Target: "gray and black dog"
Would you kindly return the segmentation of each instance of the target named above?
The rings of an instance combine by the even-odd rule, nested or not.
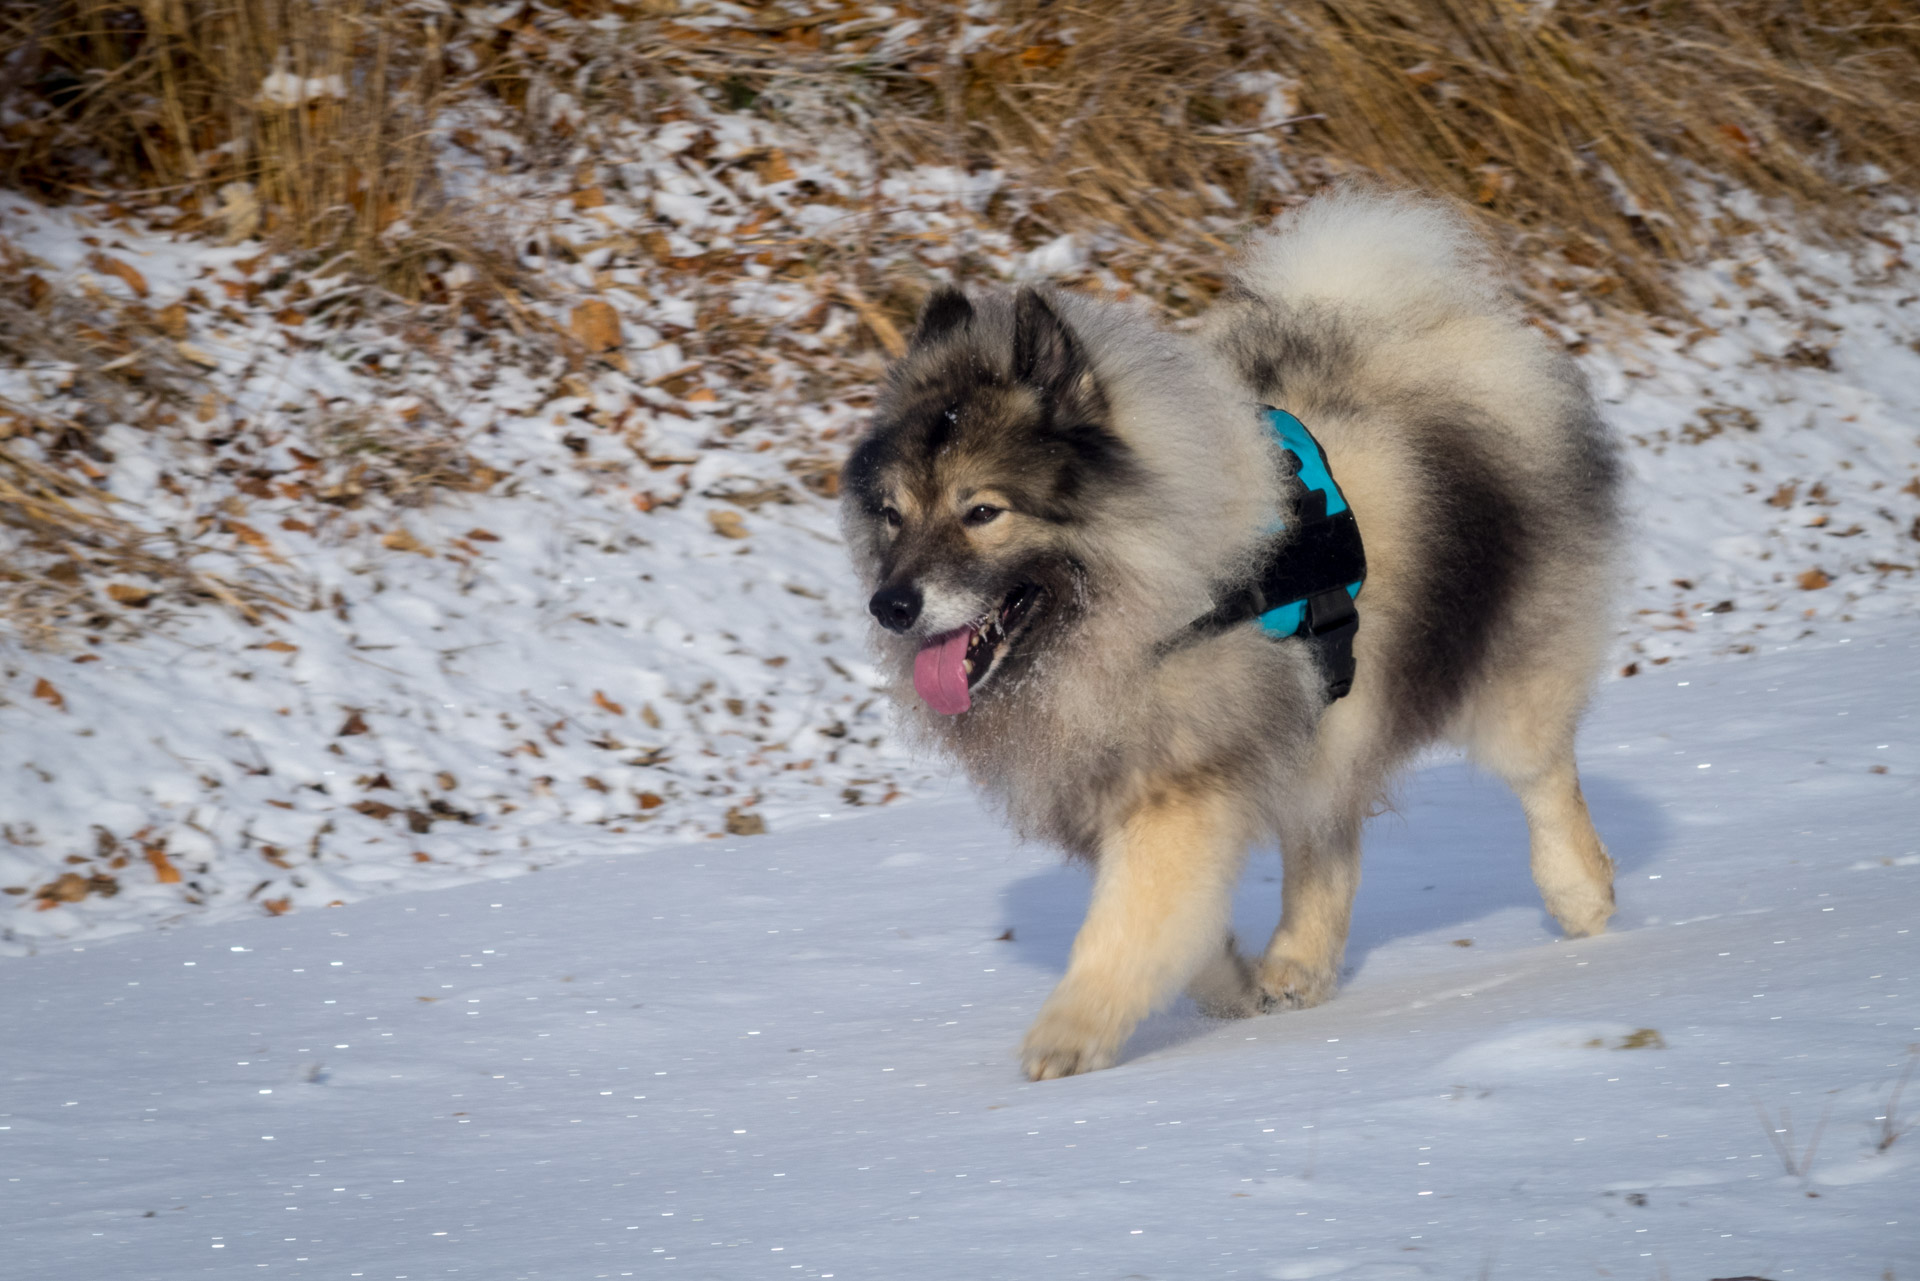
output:
[[[1139,307],[1039,289],[973,298],[950,287],[934,292],[844,473],[844,528],[875,617],[874,645],[907,720],[1004,804],[1017,826],[1092,862],[1095,888],[1066,972],[1025,1039],[1023,1066],[1037,1080],[1107,1067],[1139,1020],[1185,987],[1211,1013],[1239,1015],[1324,1002],[1335,990],[1358,881],[1362,822],[1413,753],[1436,739],[1458,744],[1517,791],[1530,824],[1532,871],[1547,907],[1570,935],[1599,932],[1613,911],[1612,864],[1593,828],[1576,774],[1574,734],[1608,641],[1620,534],[1617,455],[1579,370],[1548,336],[1522,322],[1480,240],[1442,205],[1405,195],[1350,190],[1315,199],[1256,237],[1198,332],[1170,333]],[[1316,436],[1365,543],[1351,694],[1332,700],[1321,650],[1259,626],[1195,627],[1253,574],[1302,500],[1262,404],[1291,412]],[[1277,837],[1284,853],[1282,919],[1260,959],[1241,959],[1228,930],[1231,893],[1250,845]]]

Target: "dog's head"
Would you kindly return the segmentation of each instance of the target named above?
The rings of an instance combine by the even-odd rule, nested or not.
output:
[[[955,288],[942,288],[930,297],[906,355],[896,364],[870,430],[846,464],[843,486],[846,528],[856,564],[873,590],[869,607],[902,664],[911,653],[915,688],[934,711],[957,715],[1010,679],[1071,624],[1087,587],[1081,539],[1093,514],[1135,483],[1139,464],[1109,425],[1109,404],[1081,341],[1042,294],[1032,289],[975,303]]]

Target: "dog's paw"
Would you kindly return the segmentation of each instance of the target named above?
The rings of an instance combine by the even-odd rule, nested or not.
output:
[[[1607,922],[1615,911],[1614,895],[1610,885],[1602,887],[1582,887],[1579,892],[1556,894],[1547,903],[1548,908],[1568,938],[1586,937],[1603,933]]]
[[[1023,1068],[1030,1079],[1040,1081],[1104,1069],[1115,1061],[1122,1037],[1116,1035],[1109,1021],[1095,1017],[1067,1002],[1052,1000],[1044,1007],[1025,1038],[1021,1051]]]
[[[1333,995],[1338,985],[1338,971],[1332,967],[1310,967],[1292,960],[1268,958],[1262,965],[1258,974],[1263,1010],[1270,1011],[1307,1008],[1323,1003]]]

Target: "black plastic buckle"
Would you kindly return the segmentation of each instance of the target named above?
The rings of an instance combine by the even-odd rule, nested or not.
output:
[[[1328,681],[1329,700],[1337,700],[1350,692],[1357,667],[1352,648],[1358,624],[1357,610],[1346,588],[1341,587],[1315,594],[1308,600],[1301,631],[1318,650]]]

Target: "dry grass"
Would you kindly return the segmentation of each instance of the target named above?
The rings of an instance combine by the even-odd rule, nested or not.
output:
[[[1280,6],[1233,0],[1135,0],[1123,6],[1010,0],[987,31],[955,5],[906,1],[882,19],[826,5],[810,17],[785,4],[738,5],[726,26],[689,26],[709,5],[589,0],[530,6],[488,33],[427,11],[363,0],[316,6],[303,0],[15,0],[0,4],[0,56],[30,117],[0,144],[15,179],[55,191],[135,189],[173,193],[232,237],[261,226],[301,245],[346,250],[402,297],[420,297],[426,257],[463,254],[475,237],[437,192],[430,134],[444,107],[476,93],[504,105],[557,163],[585,112],[644,114],[668,97],[661,73],[689,76],[732,108],[781,114],[795,99],[862,122],[883,160],[1004,167],[1018,182],[993,216],[1032,240],[1066,231],[1120,233],[1139,251],[1116,256],[1122,272],[1155,260],[1166,279],[1152,290],[1181,308],[1210,294],[1221,241],[1236,225],[1357,170],[1454,195],[1532,257],[1557,250],[1566,285],[1645,308],[1671,304],[1662,267],[1705,237],[1690,184],[1719,181],[1791,201],[1832,229],[1850,225],[1865,190],[1920,181],[1920,16],[1906,0],[1559,0],[1312,0]],[[922,24],[903,44],[882,35],[903,19]]]
[[[897,158],[1010,168],[1027,194],[1004,214],[1035,234],[1115,229],[1187,266],[1168,301],[1207,293],[1220,234],[1339,175],[1360,171],[1456,196],[1530,254],[1558,249],[1582,291],[1652,308],[1671,304],[1662,264],[1689,251],[1704,235],[1688,184],[1719,181],[1788,200],[1832,229],[1848,226],[1868,189],[1920,181],[1920,15],[1904,0],[1682,0],[1642,5],[1613,0],[1368,0],[1262,6],[1230,0],[1139,0],[1119,8],[1053,0],[1009,0],[999,30],[965,43],[957,7],[907,4],[895,8],[924,20],[922,39],[907,55],[875,58],[873,28],[784,22],[766,5],[759,31],[745,23],[723,34],[660,30],[647,56],[721,86],[734,101],[794,80],[838,81],[869,113],[876,147]],[[1285,125],[1261,114],[1274,101],[1284,105]]]
[[[159,198],[184,210],[181,229],[204,228],[233,243],[259,233],[279,243],[344,256],[366,276],[407,299],[421,296],[425,258],[458,249],[468,230],[446,212],[432,161],[432,122],[452,90],[444,76],[447,16],[366,0],[316,4],[303,0],[60,0],[0,6],[0,64],[27,92],[13,96],[28,120],[10,131],[1,153],[15,181],[51,194]]]

